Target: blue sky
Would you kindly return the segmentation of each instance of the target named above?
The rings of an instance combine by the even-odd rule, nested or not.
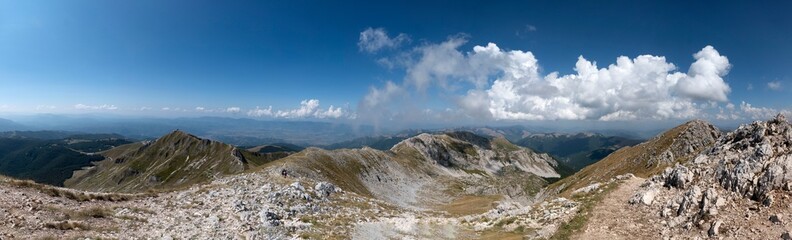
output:
[[[0,1],[0,113],[78,113],[93,112],[153,116],[187,116],[212,115],[261,118],[354,119],[374,122],[437,119],[456,121],[607,120],[712,118],[735,119],[761,118],[791,108],[792,68],[787,57],[792,55],[792,18],[789,14],[792,4],[781,1],[761,4],[714,1],[652,3],[629,1],[562,3],[550,1],[488,3],[460,1],[437,2],[407,1],[384,3],[290,1],[218,3],[211,1]],[[661,77],[690,84],[643,88],[644,83],[656,81],[658,77],[644,79],[647,73],[639,68],[622,80],[616,74],[608,84],[580,75],[576,68],[580,55],[600,69],[616,63],[619,55],[634,60],[640,55],[664,56],[664,61],[647,63],[651,68],[668,63],[676,67]],[[533,60],[489,57],[485,64],[475,62],[475,46],[486,47],[491,43],[507,56],[512,50],[530,54],[537,60],[535,77],[510,79],[508,66]],[[689,73],[695,55],[710,45],[717,53],[711,62],[726,68],[698,79]],[[589,96],[597,91],[575,91],[583,86],[574,81],[594,81],[594,86],[620,86],[597,90],[617,92],[606,96]],[[498,80],[523,86],[505,93],[493,88]],[[631,85],[634,93],[664,92],[656,96],[645,97],[622,93],[624,84]],[[572,74],[567,80],[546,80],[555,71],[560,79]],[[432,59],[428,57],[458,54],[457,58]],[[726,85],[702,88],[701,81]],[[486,70],[465,71],[477,65]],[[448,60],[465,63],[450,67]],[[362,35],[383,37],[365,40]],[[641,101],[646,105],[626,106]],[[558,89],[539,94],[545,88]],[[718,62],[724,55],[729,62]],[[509,100],[506,93],[517,94]]]

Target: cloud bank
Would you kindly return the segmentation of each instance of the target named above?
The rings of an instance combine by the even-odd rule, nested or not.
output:
[[[290,119],[307,118],[330,119],[349,118],[353,116],[346,110],[340,107],[336,107],[332,105],[329,108],[325,109],[320,108],[320,102],[316,99],[307,99],[300,102],[300,106],[298,108],[287,110],[282,110],[274,111],[271,105],[266,108],[256,107],[256,108],[248,111],[246,115],[253,117],[264,117],[283,118]]]
[[[722,55],[712,46],[706,46],[692,55],[695,62],[690,65],[687,72],[681,72],[678,67],[662,56],[642,55],[633,58],[621,56],[605,67],[598,67],[597,63],[580,56],[574,66],[575,74],[561,75],[557,72],[542,74],[538,59],[530,51],[512,50],[503,50],[494,43],[473,47],[471,52],[459,50],[467,41],[465,37],[451,37],[447,41],[415,47],[412,51],[413,59],[404,61],[405,77],[401,84],[390,82],[379,88],[373,87],[361,101],[358,111],[360,115],[370,112],[399,112],[388,103],[394,99],[411,98],[435,88],[435,95],[445,95],[455,109],[445,109],[456,117],[496,120],[620,120],[688,118],[700,116],[703,110],[727,101],[731,88],[723,79],[731,67],[728,58]],[[377,107],[392,107],[385,111]]]
[[[78,104],[74,105],[74,108],[78,110],[116,110],[119,108],[114,105],[106,105],[108,104],[100,105],[89,105],[81,104]]]

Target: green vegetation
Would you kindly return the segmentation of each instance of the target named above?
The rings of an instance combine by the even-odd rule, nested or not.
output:
[[[37,131],[33,132],[0,132],[0,174],[11,176],[16,178],[29,179],[42,183],[58,186],[63,186],[65,180],[71,177],[74,171],[89,166],[93,162],[102,160],[103,156],[87,154],[86,153],[102,151],[130,142],[115,134],[75,134],[70,132],[50,131]]]
[[[628,146],[632,146],[641,142],[640,140],[626,138],[613,136],[605,136],[597,134],[581,134],[569,135],[563,134],[557,135],[549,134],[547,135],[537,135],[524,138],[516,142],[517,145],[525,147],[541,152],[548,153],[573,171],[577,171],[587,166],[600,160],[620,148]]]
[[[0,174],[11,176],[16,178],[29,179],[42,183],[58,186],[63,186],[64,181],[70,177],[73,171],[78,170],[86,166],[90,166],[91,162],[103,160],[103,157],[83,154],[70,149],[68,145],[64,144],[60,141],[52,140],[24,139],[0,138]]]

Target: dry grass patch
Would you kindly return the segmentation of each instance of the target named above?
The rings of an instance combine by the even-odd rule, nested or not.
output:
[[[461,216],[475,214],[479,214],[484,213],[495,207],[495,202],[502,199],[502,195],[487,195],[481,196],[471,195],[467,195],[455,199],[451,202],[445,205],[440,206],[438,210],[444,211],[456,216]]]
[[[21,188],[31,188],[53,197],[61,197],[71,199],[77,201],[106,201],[115,202],[132,200],[133,199],[154,196],[151,194],[131,194],[109,193],[102,193],[84,192],[76,190],[36,183],[30,180],[17,180],[13,179],[6,182],[12,185]]]

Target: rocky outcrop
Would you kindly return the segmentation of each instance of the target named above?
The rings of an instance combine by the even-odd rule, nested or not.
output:
[[[736,236],[745,233],[747,227],[755,234],[754,229],[744,223],[760,209],[753,204],[760,204],[767,209],[761,211],[775,216],[782,212],[787,211],[785,206],[774,207],[773,205],[779,198],[786,199],[792,195],[792,126],[781,114],[768,121],[758,121],[744,125],[720,138],[713,147],[703,152],[692,161],[667,168],[664,173],[651,177],[634,196],[639,199],[647,191],[658,191],[655,204],[649,204],[649,208],[656,209],[661,216],[667,219],[665,222],[669,228],[681,227],[682,231],[697,228],[707,230],[709,236]],[[767,216],[761,221],[767,221]]]
[[[568,195],[574,190],[595,182],[607,181],[616,176],[629,173],[645,178],[665,171],[664,176],[668,179],[667,184],[674,186],[684,186],[691,181],[694,174],[684,167],[669,169],[665,168],[680,163],[686,163],[702,152],[706,150],[714,144],[722,133],[711,124],[700,120],[693,120],[678,126],[636,146],[622,148],[596,163],[592,164],[573,175],[553,184],[551,187],[562,195]],[[642,200],[636,198],[636,202],[648,202],[649,198]]]

